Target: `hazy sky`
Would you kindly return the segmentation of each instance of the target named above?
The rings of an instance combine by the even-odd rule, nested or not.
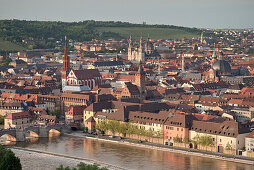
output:
[[[204,28],[254,28],[254,0],[0,0],[0,19],[18,19],[33,20],[78,21],[88,20],[115,21],[126,21],[136,23],[142,23],[143,21],[149,24],[165,24]]]

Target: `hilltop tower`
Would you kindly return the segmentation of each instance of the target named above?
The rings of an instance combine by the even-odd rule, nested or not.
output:
[[[70,71],[70,59],[67,53],[67,39],[65,35],[65,47],[63,59],[63,66],[61,71],[62,87],[62,88],[67,85],[66,84],[67,77]]]

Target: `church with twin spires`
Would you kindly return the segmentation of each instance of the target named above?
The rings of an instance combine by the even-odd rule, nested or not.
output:
[[[134,47],[134,46],[131,35],[129,39],[128,54],[128,59],[129,61],[138,62],[142,61],[142,62],[148,59],[156,59],[160,58],[160,56],[158,52],[154,49],[154,46],[151,41],[149,37],[149,35],[147,40],[144,44],[142,37],[140,39],[139,45],[138,47]]]
[[[88,91],[92,89],[96,86],[100,84],[101,84],[102,78],[102,77],[98,69],[89,69],[75,70],[71,69],[70,64],[70,57],[68,56],[67,49],[67,39],[65,36],[65,47],[63,59],[63,66],[61,71],[62,89],[64,91],[68,90],[77,91]]]

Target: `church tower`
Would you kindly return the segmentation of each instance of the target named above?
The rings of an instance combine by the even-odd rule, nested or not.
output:
[[[137,60],[140,61],[144,61],[145,59],[145,55],[143,45],[143,40],[141,35],[140,41],[140,45],[138,49],[138,53]]]
[[[135,75],[135,83],[137,86],[140,92],[140,98],[143,99],[146,97],[146,93],[145,82],[145,77],[146,77],[142,64],[142,63],[140,60],[138,71]]]
[[[62,87],[63,89],[64,87],[65,86],[66,86],[67,77],[70,71],[70,59],[67,53],[67,39],[65,35],[65,47],[63,59],[63,66],[61,71]]]
[[[185,72],[185,59],[183,53],[182,54],[182,73]]]
[[[203,44],[203,31],[201,34],[200,43]]]
[[[132,38],[130,35],[129,41],[128,54],[128,60],[132,61],[133,60],[132,55]]]

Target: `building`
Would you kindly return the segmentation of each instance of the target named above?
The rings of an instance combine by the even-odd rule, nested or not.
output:
[[[69,111],[65,113],[65,122],[68,123],[73,123],[82,124],[83,120],[83,114],[85,107],[86,106],[81,106],[75,105],[77,106],[72,106],[70,110]]]
[[[128,60],[131,61],[137,62],[144,61],[148,59],[157,59],[161,57],[157,51],[155,50],[153,45],[148,36],[148,39],[144,47],[144,43],[142,37],[140,39],[139,47],[134,49],[133,44],[131,36],[129,40],[128,53]]]
[[[165,122],[164,123],[164,142],[168,142],[174,143],[174,138],[179,138],[182,142],[185,138],[188,139],[189,139],[189,130],[191,126],[192,119],[194,119],[193,115],[187,115],[183,113],[176,113],[176,110],[173,110],[173,113],[169,113],[167,118]]]
[[[30,112],[26,111],[24,112],[11,113],[5,117],[4,122],[4,128],[6,129],[11,128],[15,128],[17,129],[30,126]]]
[[[132,44],[133,46],[133,43],[131,38],[131,36],[129,40],[128,55],[128,60],[133,61],[139,62],[140,61],[145,61],[145,52],[143,46],[143,41],[141,36],[140,40],[140,43],[138,49],[133,48]]]
[[[72,86],[83,85],[87,86],[91,89],[92,89],[96,86],[100,84],[101,84],[102,77],[98,69],[85,69],[83,70],[71,70],[67,77],[66,82],[66,86]]]
[[[252,131],[249,135],[245,137],[245,143],[246,151],[249,152],[254,152],[254,131]]]
[[[213,140],[213,144],[216,150],[216,152],[220,152],[223,153],[228,149],[228,145],[232,149],[230,150],[235,151],[234,154],[240,154],[240,150],[242,150],[245,145],[245,137],[249,134],[250,130],[250,124],[246,123],[240,123],[233,120],[229,120],[219,117],[217,117],[209,115],[199,115],[195,116],[200,120],[193,120],[189,135],[191,140],[195,140],[196,137],[205,135],[207,136],[211,136]]]
[[[207,82],[216,82],[220,81],[221,77],[226,76],[226,77],[231,75],[231,68],[230,64],[226,61],[225,60],[223,56],[223,53],[221,53],[218,60],[217,59],[218,57],[216,55],[215,50],[212,56],[211,67],[211,69],[209,71],[205,72],[204,76],[204,80]]]
[[[97,70],[99,69],[93,69],[75,70],[71,70],[70,65],[70,59],[67,53],[67,47],[66,36],[65,39],[65,48],[63,60],[63,65],[61,73],[62,84],[62,88],[64,91],[65,86],[75,86],[80,85],[90,87],[88,88],[92,89],[97,85],[101,83],[102,76],[101,76],[99,71]]]

